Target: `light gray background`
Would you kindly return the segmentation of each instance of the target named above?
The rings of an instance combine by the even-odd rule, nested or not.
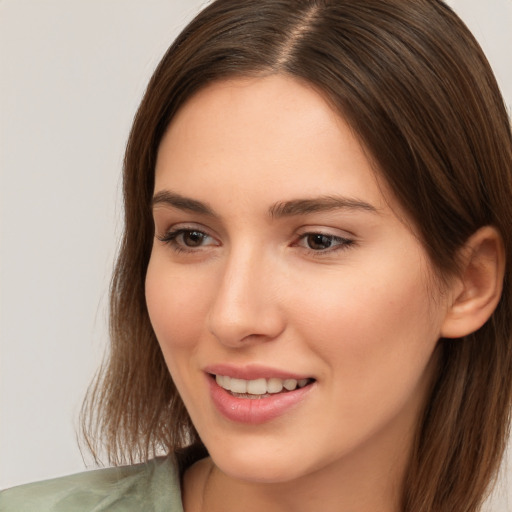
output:
[[[206,1],[193,0],[0,0],[0,264],[0,488],[84,470],[84,464],[76,443],[77,416],[86,387],[100,361],[107,338],[106,312],[109,278],[121,226],[120,175],[124,146],[132,119],[151,72],[175,35]],[[512,0],[453,0],[449,2],[469,25],[488,54],[508,103],[512,107]],[[502,512],[512,511],[512,475],[503,476],[489,511]]]

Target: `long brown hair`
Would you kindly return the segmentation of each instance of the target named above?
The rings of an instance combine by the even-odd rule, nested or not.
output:
[[[499,465],[508,434],[512,392],[512,260],[512,140],[509,121],[495,78],[481,49],[461,20],[440,0],[217,0],[204,9],[185,29],[163,57],[150,82],[135,119],[126,150],[124,166],[125,231],[111,287],[111,349],[84,406],[86,438],[93,449],[98,439],[105,443],[111,464],[146,459],[156,453],[167,453],[201,443],[171,379],[149,321],[145,303],[144,282],[154,234],[150,204],[153,191],[156,155],[163,134],[179,108],[197,91],[211,82],[238,76],[282,73],[312,84],[349,123],[417,229],[438,276],[445,277],[457,272],[456,253],[479,227],[493,224],[503,236],[507,261],[502,299],[492,317],[480,330],[460,340],[439,340],[440,363],[418,429],[403,485],[402,510],[420,512],[468,512],[478,510]]]

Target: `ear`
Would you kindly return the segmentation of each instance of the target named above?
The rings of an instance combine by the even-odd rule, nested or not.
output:
[[[495,228],[490,226],[485,226],[473,234],[464,245],[459,254],[462,264],[461,274],[455,279],[451,289],[451,302],[441,328],[441,336],[447,338],[458,338],[469,334],[479,329],[490,317],[496,308],[501,296],[505,266],[505,252],[501,236]]]

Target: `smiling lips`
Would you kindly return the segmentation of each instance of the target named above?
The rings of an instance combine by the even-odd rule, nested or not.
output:
[[[272,377],[266,378],[261,376],[261,370],[246,370],[222,368],[215,371],[208,371],[206,375],[212,401],[217,410],[226,418],[234,422],[256,425],[269,421],[282,415],[302,402],[316,386],[316,380],[311,378],[294,378],[295,376]]]
[[[311,380],[306,378],[298,380],[291,378],[284,379],[274,378],[265,379],[261,378],[250,380],[241,379],[222,375],[215,375],[216,383],[222,388],[239,398],[261,398],[270,394],[275,394],[280,393],[284,390],[289,391],[294,391],[297,387],[302,388],[306,386]]]

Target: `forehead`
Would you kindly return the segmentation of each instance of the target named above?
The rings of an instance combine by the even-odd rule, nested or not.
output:
[[[230,204],[236,203],[235,199],[270,204],[285,200],[315,196],[342,195],[370,202],[378,209],[389,209],[389,200],[384,196],[382,183],[376,178],[375,167],[350,127],[312,86],[283,75],[273,75],[264,77],[235,79],[214,83],[201,90],[184,104],[172,121],[160,145],[156,166],[155,191],[167,189],[208,202],[225,200]]]

